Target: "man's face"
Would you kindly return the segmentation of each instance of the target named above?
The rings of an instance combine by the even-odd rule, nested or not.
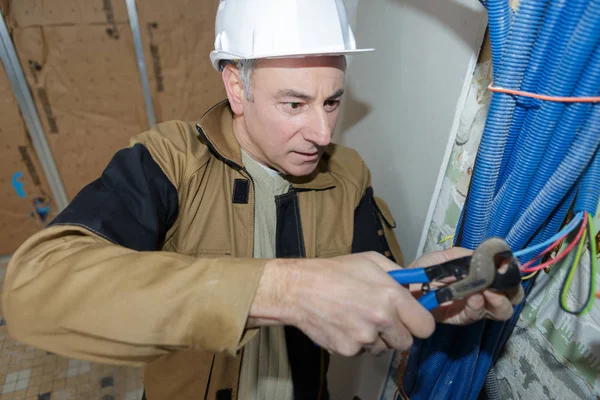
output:
[[[243,99],[243,117],[235,134],[245,151],[264,164],[283,173],[295,176],[308,175],[314,171],[325,147],[330,143],[335,127],[344,86],[345,64],[343,57],[313,57],[309,58],[277,59],[261,60],[252,74],[252,87],[253,101]]]

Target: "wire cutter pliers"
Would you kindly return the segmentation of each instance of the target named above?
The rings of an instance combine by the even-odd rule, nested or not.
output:
[[[488,288],[500,292],[516,294],[519,298],[514,300],[520,302],[523,296],[523,290],[521,286],[521,277],[518,260],[513,254],[509,246],[502,238],[490,238],[480,244],[472,255],[449,261],[436,265],[422,268],[406,269],[390,271],[390,275],[399,283],[405,285],[413,283],[422,283],[424,294],[418,301],[427,309],[431,310],[436,308],[442,303],[453,300],[460,299]],[[436,290],[431,290],[429,284],[449,277],[455,277],[456,281]]]

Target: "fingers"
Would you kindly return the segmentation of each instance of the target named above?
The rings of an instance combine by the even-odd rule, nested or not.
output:
[[[407,268],[426,267],[434,265],[439,264],[452,260],[460,258],[471,255],[473,251],[465,248],[457,247],[453,247],[445,250],[428,253],[423,255],[416,260],[411,263]]]
[[[466,299],[466,303],[464,311],[466,318],[465,322],[469,323],[477,321],[489,316],[486,307],[486,303],[484,295],[480,293],[478,293],[470,296]]]
[[[499,320],[503,321],[511,318],[513,313],[513,309],[511,301],[503,294],[496,293],[490,290],[486,290],[482,293],[485,298],[486,305],[485,307],[488,313],[488,317],[491,319]]]
[[[393,326],[383,331],[380,336],[380,340],[386,347],[386,348],[399,350],[403,351],[408,349],[412,346],[413,342],[413,337],[399,320],[397,323]]]
[[[392,349],[396,347],[391,346],[384,341],[383,338],[379,337],[375,343],[365,346],[365,350],[369,352],[371,355],[375,356],[379,356]]]
[[[403,290],[402,295],[404,297],[403,301],[399,302],[396,309],[401,322],[408,330],[412,335],[423,339],[431,336],[435,328],[435,321],[431,313],[427,310],[412,296],[408,290]]]

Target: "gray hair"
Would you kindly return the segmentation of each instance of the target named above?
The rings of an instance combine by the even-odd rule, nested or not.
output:
[[[252,75],[258,64],[259,59],[247,59],[243,60],[239,60],[235,61],[227,60],[223,60],[221,64],[221,72],[228,63],[234,66],[240,71],[240,75],[244,91],[245,96],[248,101],[253,101],[252,84]],[[344,56],[344,70],[347,66],[347,60]]]
[[[228,63],[234,66],[239,70],[245,96],[248,101],[253,101],[252,84],[252,75],[258,63],[259,59],[248,59],[244,60],[240,60],[236,61],[224,60],[221,64],[221,70],[223,70]]]

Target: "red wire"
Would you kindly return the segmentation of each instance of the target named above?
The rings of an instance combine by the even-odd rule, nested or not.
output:
[[[531,265],[544,256],[558,245],[568,234],[568,231],[567,233],[558,239],[537,256],[531,260],[529,261],[521,267],[522,272],[526,272],[525,269],[526,269]]]
[[[541,256],[535,258],[524,265],[521,270],[525,273],[529,273],[537,271],[545,268],[559,261],[567,255],[579,242],[586,228],[588,220],[586,211],[583,222],[579,231],[575,239],[571,242],[569,246],[554,259],[550,260],[545,263],[534,267],[528,267],[532,264]],[[559,243],[558,241],[549,248],[549,249]]]

